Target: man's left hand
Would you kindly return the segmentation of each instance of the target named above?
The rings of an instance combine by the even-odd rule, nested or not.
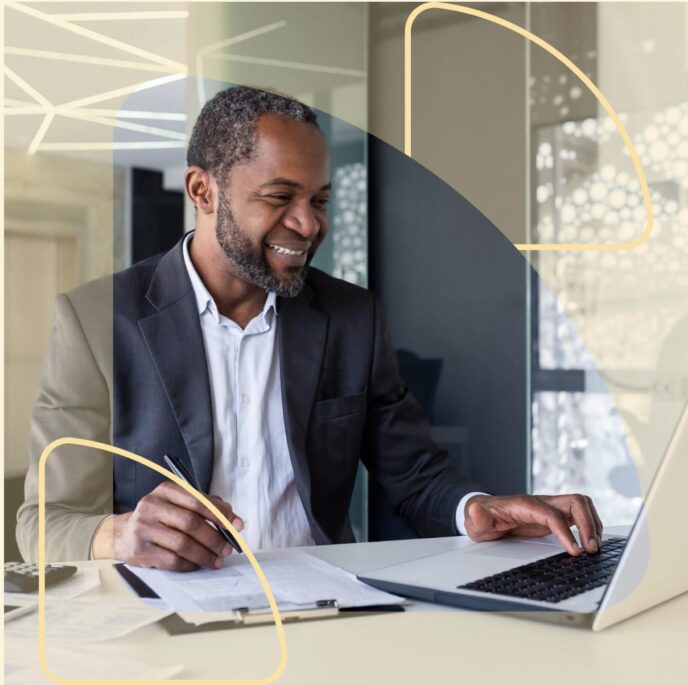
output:
[[[469,499],[465,507],[465,527],[470,538],[475,541],[490,541],[506,536],[538,537],[554,533],[567,552],[573,556],[579,556],[581,551],[569,527],[575,525],[579,532],[579,536],[584,549],[587,553],[596,553],[600,547],[603,527],[592,500],[586,496],[578,494],[552,496],[531,496],[527,495],[505,496],[477,495]]]

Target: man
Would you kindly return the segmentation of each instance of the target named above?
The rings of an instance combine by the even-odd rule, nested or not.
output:
[[[489,497],[451,471],[446,455],[429,440],[427,421],[402,382],[377,303],[371,293],[307,267],[326,234],[330,187],[328,151],[312,110],[289,98],[240,86],[218,93],[202,110],[188,144],[186,190],[196,209],[196,229],[167,254],[146,260],[113,277],[112,364],[107,364],[108,328],[94,302],[108,295],[109,280],[88,284],[58,299],[55,328],[33,421],[33,451],[24,504],[18,513],[18,539],[24,557],[36,556],[36,460],[49,440],[68,434],[108,441],[161,463],[165,453],[182,458],[253,549],[354,541],[347,515],[359,457],[387,493],[397,513],[422,536],[468,533],[474,540],[492,540],[505,535],[556,535],[569,554],[581,553],[569,528],[577,525],[585,551],[596,552],[603,529],[591,500],[581,495]],[[149,469],[120,457],[110,466],[106,455],[63,450],[49,459],[48,558],[114,557],[133,564],[184,571],[221,565],[231,549],[205,519],[216,519],[188,493]],[[112,493],[114,515],[108,516],[107,493]]]

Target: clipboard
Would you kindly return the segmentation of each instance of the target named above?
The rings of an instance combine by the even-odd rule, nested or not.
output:
[[[187,621],[177,613],[166,616],[158,622],[171,636],[178,635],[268,625],[274,622],[271,612],[252,612],[244,607],[237,607],[231,612],[233,616],[224,620],[208,622],[199,625]],[[324,599],[316,602],[313,606],[295,611],[280,612],[282,623],[288,623],[357,616],[374,615],[381,613],[404,612],[405,608],[400,604],[371,605],[356,607],[339,607],[335,599]],[[114,564],[116,570],[133,591],[142,599],[160,599],[158,595],[142,580],[122,563]]]

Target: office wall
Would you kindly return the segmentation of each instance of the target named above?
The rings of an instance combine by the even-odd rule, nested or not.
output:
[[[125,266],[128,260],[126,167],[164,168],[178,165],[184,116],[183,107],[177,106],[183,80],[186,26],[183,11],[160,20],[142,15],[131,5],[130,15],[117,21],[57,20],[51,15],[63,13],[64,8],[49,4],[27,8],[20,4],[2,9],[9,44],[4,58],[5,234],[5,506],[5,558],[16,558],[14,523],[15,508],[22,497],[31,407],[38,395],[38,380],[52,325],[53,302],[56,294]],[[79,7],[81,13],[105,12],[104,3],[84,3]],[[84,27],[94,30],[86,37]],[[166,10],[164,3],[154,9]]]
[[[412,28],[412,126],[413,158],[431,170],[477,207],[513,242],[524,242],[526,230],[526,124],[527,108],[526,67],[527,43],[522,37],[484,20],[450,11],[432,9],[418,16]],[[404,28],[406,19],[414,6],[407,3],[375,3],[370,6],[370,47],[369,132],[403,150],[404,112]],[[526,25],[526,7],[521,3],[480,3],[480,9],[521,25]]]
[[[7,559],[18,558],[14,535],[16,509],[23,498],[23,479],[28,465],[28,438],[31,410],[38,395],[38,382],[52,324],[53,303],[56,295],[91,279],[111,272],[113,268],[113,222],[119,226],[119,207],[122,203],[122,172],[109,165],[82,160],[28,155],[21,149],[5,148],[5,155],[5,425],[4,439],[5,515],[5,553]]]

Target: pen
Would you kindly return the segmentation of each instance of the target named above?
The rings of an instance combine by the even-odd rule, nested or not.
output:
[[[162,456],[166,463],[176,476],[200,492],[200,488],[193,477],[186,468],[181,460],[175,457],[166,454]],[[240,554],[242,553],[240,546],[233,536],[228,530],[209,521],[208,523],[214,528],[219,531],[225,540]]]

